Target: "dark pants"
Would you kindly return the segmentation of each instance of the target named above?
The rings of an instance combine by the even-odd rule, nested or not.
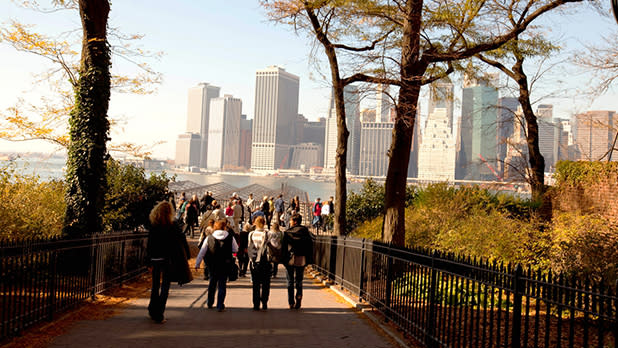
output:
[[[170,285],[168,260],[161,260],[159,261],[153,261],[152,276],[152,284],[150,300],[148,308],[149,314],[152,319],[156,321],[162,321],[164,318],[164,313],[169,292]]]
[[[223,309],[226,293],[227,274],[214,274],[211,269],[210,274],[210,279],[208,287],[208,295],[207,304],[210,309],[214,305],[215,297],[215,292],[218,292],[217,299],[217,303],[216,305],[217,309]]]
[[[272,277],[275,278],[276,278],[278,271],[278,269],[279,263],[273,263]]]
[[[260,303],[266,305],[268,301],[269,297],[271,281],[270,279],[271,273],[271,266],[269,262],[259,264],[251,263],[250,270],[251,268],[252,284],[252,295],[254,309],[255,308],[259,307]]]
[[[301,267],[286,265],[285,266],[287,273],[287,278],[288,302],[291,306],[295,304],[295,298],[302,298],[302,284],[304,273],[304,266]],[[296,288],[296,297],[294,295],[294,288]]]

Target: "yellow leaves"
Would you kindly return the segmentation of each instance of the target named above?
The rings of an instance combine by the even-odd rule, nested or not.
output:
[[[0,29],[0,40],[1,40],[11,45],[16,49],[20,51],[33,53],[55,61],[62,59],[62,56],[76,56],[77,52],[71,49],[70,45],[66,41],[58,40],[54,40],[30,30],[35,26],[22,24],[16,21],[11,21],[8,27]]]

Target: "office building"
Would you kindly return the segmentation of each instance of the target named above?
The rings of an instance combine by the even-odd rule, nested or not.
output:
[[[576,147],[576,160],[591,161],[595,161],[603,159],[607,159],[607,154],[613,143],[613,140],[616,134],[615,125],[615,111],[589,111],[585,113],[576,115],[574,122],[575,134],[574,139]],[[617,160],[618,156],[612,155],[612,160]]]
[[[239,166],[246,169],[249,169],[251,165],[251,155],[252,133],[252,128],[253,120],[251,119],[247,120],[247,115],[242,114],[240,121],[240,133],[239,156]]]
[[[206,83],[200,83],[198,86],[190,88],[188,92],[187,115],[187,132],[199,134],[201,138],[199,161],[199,167],[203,168],[207,168],[208,140],[208,129],[209,121],[210,101],[214,98],[219,98],[220,88]]]
[[[538,129],[539,145],[539,149],[545,160],[545,166],[544,171],[547,172],[551,171],[555,164],[554,154],[555,150],[556,125],[554,124],[553,117],[553,105],[542,104],[538,106],[536,114]]]
[[[239,168],[240,126],[240,120],[242,105],[241,100],[226,94],[223,98],[213,98],[210,103],[210,117],[208,137],[208,149],[209,153],[208,157],[207,166],[208,170],[233,169]]]
[[[393,105],[391,97],[389,94],[389,87],[382,84],[378,84],[376,92],[376,122],[393,122],[391,109],[393,108]]]
[[[435,109],[442,108],[446,109],[446,117],[448,124],[449,129],[452,134],[453,127],[453,116],[454,94],[454,87],[452,83],[448,82],[436,82],[430,85],[429,116],[434,112]]]
[[[524,122],[520,121],[523,119],[523,113],[520,106],[515,113],[513,120],[513,135],[507,140],[507,153],[505,159],[504,175],[503,176],[504,180],[509,181],[515,181],[524,182],[529,174],[528,148]]]
[[[346,170],[352,174],[358,174],[358,166],[360,158],[360,140],[361,136],[360,109],[360,98],[358,90],[355,86],[349,85],[344,88],[344,103],[346,118],[346,126],[349,132],[347,147],[347,156],[346,158],[347,166]],[[331,94],[329,113],[325,125],[324,152],[324,169],[333,171],[336,166],[337,134],[337,121],[334,94],[334,90]]]
[[[185,133],[178,135],[176,142],[176,150],[175,165],[178,167],[198,167],[200,163],[200,154],[201,138],[199,134],[193,133]]]
[[[386,176],[388,169],[389,160],[388,153],[392,140],[392,134],[394,123],[390,122],[376,122],[374,123],[361,123],[361,139],[360,152],[359,175],[363,176],[382,177]]]
[[[480,180],[495,180],[495,171],[497,155],[497,115],[498,93],[496,88],[487,83],[465,79],[464,84],[462,102],[462,113],[459,134],[460,143],[457,158],[457,179]]]
[[[448,112],[448,108],[434,108],[432,113],[428,116],[422,141],[420,144],[418,155],[418,179],[444,181],[453,181],[455,178],[455,164],[456,160],[455,141],[451,132],[451,120],[449,120]]]
[[[255,106],[252,138],[251,169],[257,171],[273,171],[284,167],[289,160],[290,147],[295,143],[295,132],[290,130],[295,129],[298,113],[299,83],[299,77],[287,72],[282,68],[276,66],[272,66],[267,69],[256,71]]]
[[[497,111],[498,115],[497,132],[497,157],[496,170],[501,174],[499,175],[504,176],[505,166],[505,161],[507,154],[508,140],[514,135],[514,123],[523,121],[515,118],[515,114],[519,107],[519,102],[517,98],[509,97],[503,97],[498,99],[498,106]]]
[[[290,169],[295,169],[308,170],[313,167],[322,167],[323,163],[321,162],[323,154],[323,148],[320,144],[314,143],[300,143],[302,144],[292,145],[292,159],[290,165]]]

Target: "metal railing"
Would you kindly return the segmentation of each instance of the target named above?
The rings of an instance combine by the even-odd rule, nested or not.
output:
[[[99,234],[79,239],[31,239],[15,241],[0,241],[0,342],[11,336],[19,335],[22,330],[44,320],[53,320],[55,314],[77,305],[86,299],[126,280],[143,273],[147,270],[146,250],[147,233],[128,233]]]
[[[378,242],[356,238],[315,236],[315,268],[379,311],[407,334],[428,347],[618,347],[618,300],[615,288],[563,276],[524,270],[519,266],[512,266],[433,252],[392,247]]]

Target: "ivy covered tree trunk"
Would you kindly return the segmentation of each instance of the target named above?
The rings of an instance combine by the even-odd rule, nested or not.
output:
[[[83,30],[82,53],[79,80],[75,89],[75,107],[72,111],[69,122],[70,128],[70,143],[68,151],[67,171],[66,175],[67,183],[66,201],[67,205],[65,220],[65,233],[75,237],[90,233],[101,231],[101,219],[100,212],[103,206],[104,196],[107,150],[106,143],[108,141],[109,123],[107,116],[110,94],[110,54],[106,31],[110,5],[109,0],[79,0],[79,9]]]

